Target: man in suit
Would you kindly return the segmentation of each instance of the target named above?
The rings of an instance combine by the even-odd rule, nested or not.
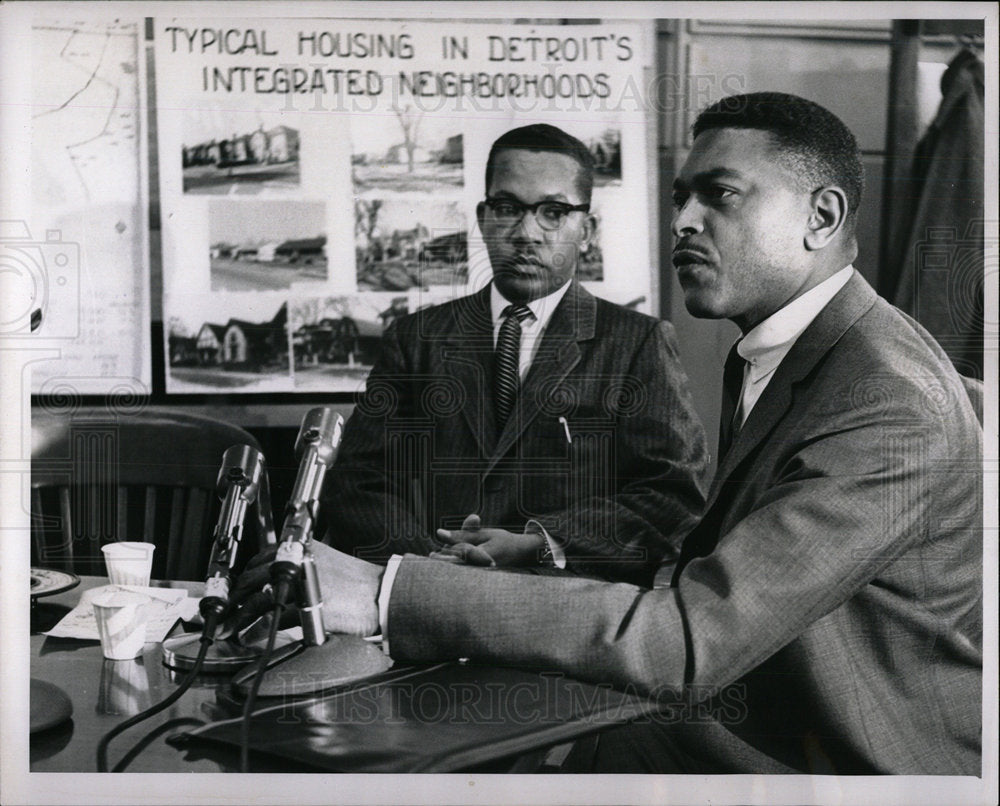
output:
[[[394,553],[411,552],[480,565],[565,567],[572,572],[647,583],[663,561],[676,561],[682,538],[696,522],[704,500],[699,484],[707,464],[703,430],[693,408],[671,325],[591,296],[574,278],[577,262],[592,240],[596,223],[589,211],[593,181],[592,155],[580,141],[551,125],[531,125],[507,132],[493,144],[486,166],[486,198],[476,209],[492,269],[492,284],[478,293],[401,318],[387,329],[380,354],[345,431],[338,459],[328,476],[322,510],[329,521],[329,543],[356,556],[383,561]]]
[[[616,772],[981,774],[982,558],[981,431],[959,377],[938,345],[920,326],[878,297],[851,265],[857,253],[853,231],[862,187],[861,157],[853,134],[829,111],[795,96],[762,93],[723,99],[696,120],[693,148],[675,183],[674,256],[688,310],[698,317],[729,317],[744,331],[724,371],[729,391],[720,465],[700,525],[686,538],[671,588],[652,589],[580,579],[550,579],[457,567],[413,557],[394,558],[384,570],[326,549],[319,560],[324,585],[337,592],[326,613],[328,627],[365,633],[383,629],[392,657],[415,662],[455,658],[544,669],[647,694],[673,706],[662,718],[602,734],[591,769]]]

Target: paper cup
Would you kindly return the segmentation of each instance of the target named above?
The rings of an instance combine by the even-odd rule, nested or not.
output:
[[[126,591],[109,591],[94,599],[93,606],[104,657],[110,660],[130,660],[140,655],[144,648],[150,598],[138,593]]]
[[[151,543],[122,541],[105,544],[102,548],[110,582],[119,585],[148,586],[150,581],[153,553],[155,546]]]
[[[130,660],[103,660],[100,688],[96,710],[100,714],[133,716],[148,708],[151,704],[148,675],[142,657]]]

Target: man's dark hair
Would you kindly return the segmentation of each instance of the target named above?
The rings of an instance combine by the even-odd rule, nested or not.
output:
[[[543,152],[553,152],[567,155],[581,166],[577,176],[577,189],[585,203],[590,201],[593,184],[594,160],[588,148],[578,139],[554,126],[546,124],[533,124],[508,131],[493,143],[486,164],[485,175],[486,189],[488,193],[493,174],[495,160],[500,151],[515,149]]]
[[[695,138],[706,130],[725,128],[746,128],[769,132],[777,148],[784,155],[786,164],[812,189],[833,184],[846,193],[848,231],[852,230],[864,187],[864,173],[859,146],[853,134],[841,120],[824,107],[798,96],[774,92],[760,92],[726,97],[708,107],[697,117],[692,130]]]

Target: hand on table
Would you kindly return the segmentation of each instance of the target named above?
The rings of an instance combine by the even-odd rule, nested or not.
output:
[[[543,535],[531,533],[516,533],[493,527],[481,527],[479,515],[471,514],[464,521],[460,530],[437,529],[437,537],[449,544],[430,554],[433,558],[451,562],[482,566],[516,567],[531,566],[537,563],[539,550],[545,546]]]
[[[310,547],[316,564],[323,603],[322,611],[325,629],[329,632],[368,636],[377,634],[379,630],[378,598],[384,567],[349,556],[315,540]],[[234,630],[241,630],[274,606],[272,594],[261,589],[270,581],[269,571],[276,549],[272,547],[253,557],[232,588],[229,599],[236,609],[231,619]]]

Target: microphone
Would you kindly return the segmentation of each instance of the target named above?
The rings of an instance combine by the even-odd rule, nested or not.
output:
[[[299,605],[304,641],[307,645],[322,645],[326,639],[322,616],[322,599],[316,567],[309,547],[318,510],[319,498],[326,473],[336,459],[343,429],[343,418],[328,407],[310,409],[304,416],[296,442],[295,452],[300,458],[299,470],[288,504],[275,558],[270,570],[276,603],[283,604],[294,585],[299,589]]]
[[[248,508],[256,509],[256,520],[266,541],[273,544],[274,540],[270,506],[269,483],[264,458],[260,451],[246,445],[234,445],[224,452],[215,488],[222,504],[213,535],[213,543],[206,575],[205,594],[199,603],[199,610],[205,625],[203,633],[211,637],[228,606],[232,574]],[[202,661],[201,670],[206,673],[229,673],[243,668],[261,654],[261,648],[242,643],[233,637],[211,643]],[[198,633],[185,633],[165,639],[163,643],[163,663],[173,669],[190,670],[197,664],[202,644],[202,635]],[[290,643],[292,639],[283,639],[282,646]]]
[[[216,484],[218,494],[223,503],[217,523],[207,573],[205,593],[199,604],[199,611],[207,624],[212,617],[216,621],[222,617],[228,605],[233,569],[242,535],[246,510],[257,498],[264,472],[264,458],[260,451],[246,445],[234,445],[224,453]]]
[[[338,634],[326,635],[322,615],[322,600],[317,571],[310,547],[323,479],[336,458],[343,429],[343,418],[328,408],[315,408],[306,413],[294,448],[300,459],[299,471],[287,508],[275,560],[270,568],[275,603],[283,604],[294,585],[298,594],[303,640],[298,646],[291,644],[278,648],[260,670],[258,663],[237,673],[232,680],[233,691],[252,698],[257,691],[262,696],[295,696],[315,693],[382,673],[392,666],[392,660],[377,647],[357,636]]]

